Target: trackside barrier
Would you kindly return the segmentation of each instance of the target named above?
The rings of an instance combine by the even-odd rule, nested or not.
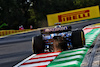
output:
[[[25,29],[23,30],[1,30],[0,32],[0,36],[3,36],[16,33],[27,31],[30,31],[30,29]]]
[[[55,53],[38,54],[32,57],[27,59],[27,60],[16,65],[13,67],[80,67],[84,58],[86,54],[89,49],[89,48],[84,47],[82,48],[75,49],[67,51],[66,51]],[[93,42],[96,38],[100,32],[100,28],[93,27],[91,31],[89,30],[90,31],[85,34],[86,44],[87,46],[91,46]],[[84,31],[87,31],[85,28]]]
[[[89,19],[100,17],[99,6],[94,6],[90,7],[84,8],[68,11],[58,13],[52,14],[47,15],[48,25],[49,26],[51,26],[58,22],[62,23],[61,24],[74,22],[77,21]]]

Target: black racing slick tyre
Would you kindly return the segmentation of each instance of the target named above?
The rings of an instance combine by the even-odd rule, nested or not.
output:
[[[85,40],[84,31],[82,30],[75,30],[77,31],[73,31],[72,34],[72,42],[73,48],[80,48],[84,46],[85,44]]]
[[[43,41],[42,36],[43,35],[37,35],[39,36],[32,37],[32,43],[33,49],[33,53],[38,54],[39,53],[43,53],[44,49]]]

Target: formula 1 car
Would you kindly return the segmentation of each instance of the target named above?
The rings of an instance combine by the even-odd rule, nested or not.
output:
[[[40,30],[41,34],[41,35],[36,36],[32,38],[32,40],[33,52],[37,54],[38,53],[44,53],[53,52],[64,51],[74,49],[83,47],[85,44],[85,40],[84,33],[82,29],[80,30],[77,29],[77,30],[72,31],[72,27],[70,26],[58,26],[60,25],[56,26],[53,28],[49,28]]]

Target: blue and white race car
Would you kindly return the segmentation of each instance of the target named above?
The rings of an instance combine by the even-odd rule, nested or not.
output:
[[[41,32],[41,35],[36,36],[32,38],[32,42],[33,50],[34,53],[40,53],[55,52],[64,51],[74,49],[83,47],[85,44],[85,40],[84,33],[82,29],[80,30],[76,29],[78,30],[72,31],[71,28],[73,27],[69,26],[63,26],[57,25],[59,26],[56,26],[53,28],[42,29],[40,32]]]

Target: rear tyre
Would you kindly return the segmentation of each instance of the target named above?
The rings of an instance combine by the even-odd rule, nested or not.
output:
[[[44,50],[43,38],[42,40],[42,35],[39,35],[32,38],[32,40],[33,52],[33,53],[37,53],[35,54],[39,53],[43,53],[44,52],[43,48]]]
[[[84,46],[85,44],[85,38],[83,30],[75,30],[77,31],[73,31],[72,34],[72,42],[73,48],[80,48]]]

